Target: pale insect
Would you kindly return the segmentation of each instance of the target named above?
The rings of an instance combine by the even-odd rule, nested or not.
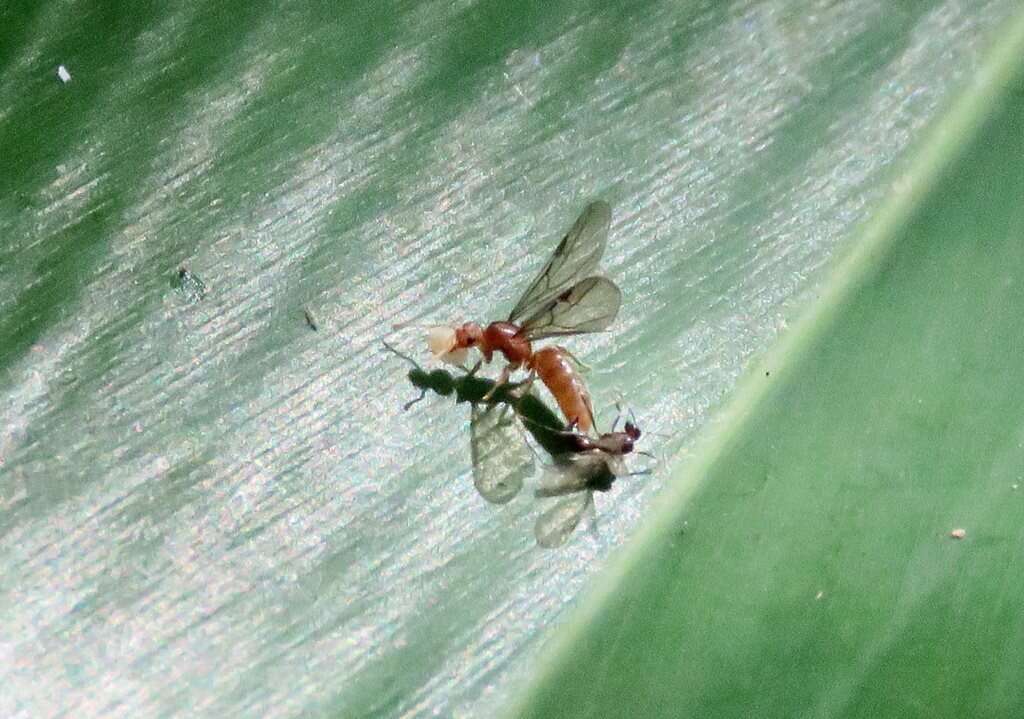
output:
[[[564,544],[584,518],[588,517],[592,524],[596,521],[593,497],[595,491],[608,491],[617,478],[649,474],[651,469],[629,472],[623,457],[633,452],[642,432],[631,413],[620,432],[615,429],[622,417],[621,408],[619,416],[612,425],[612,430],[595,438],[574,430],[572,426],[559,434],[567,438],[572,450],[556,458],[556,463],[545,471],[535,494],[538,498],[553,497],[562,498],[542,513],[535,523],[534,531],[537,542],[541,547],[554,548]]]

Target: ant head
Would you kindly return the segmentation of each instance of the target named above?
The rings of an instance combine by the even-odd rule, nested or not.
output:
[[[628,454],[632,452],[634,448],[634,440],[630,435],[630,438],[623,439],[621,443],[621,452],[624,454]]]
[[[472,322],[467,322],[455,330],[456,334],[456,346],[463,348],[467,348],[477,346],[481,343],[483,336],[483,329],[478,323]]]
[[[434,357],[449,364],[460,365],[465,363],[468,353],[466,346],[460,346],[458,335],[460,331],[448,326],[436,326],[428,329],[427,340],[429,348]]]
[[[626,421],[624,428],[625,434],[630,437],[631,440],[636,441],[641,437],[641,429],[632,421]],[[630,448],[632,450],[632,444]]]

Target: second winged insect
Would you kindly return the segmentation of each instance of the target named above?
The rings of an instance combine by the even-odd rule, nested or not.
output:
[[[636,441],[641,437],[641,431],[631,413],[622,430],[615,430],[621,418],[621,411],[610,431],[595,437],[578,432],[572,427],[559,433],[569,441],[570,450],[555,457],[555,464],[546,471],[535,493],[538,498],[558,498],[551,506],[544,510],[536,522],[534,530],[538,545],[546,547],[557,547],[565,542],[586,515],[595,518],[593,495],[595,491],[608,491],[617,478],[650,473],[650,468],[630,473],[623,458],[634,451]]]

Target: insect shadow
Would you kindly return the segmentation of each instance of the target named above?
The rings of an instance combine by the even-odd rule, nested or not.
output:
[[[385,343],[386,348],[412,365],[407,375],[410,384],[419,391],[419,396],[404,405],[407,410],[430,393],[455,399],[456,404],[469,404],[471,408],[470,434],[474,485],[484,499],[495,504],[505,504],[520,492],[526,478],[534,472],[534,459],[540,459],[523,437],[517,436],[516,423],[550,459],[540,461],[547,466],[547,473],[554,476],[571,470],[575,475],[573,492],[608,491],[617,477],[614,468],[608,463],[594,461],[580,462],[579,440],[575,434],[567,431],[561,418],[524,383],[500,383],[474,374],[453,372],[442,369],[426,370],[412,359]],[[585,466],[585,474],[580,476],[580,468]],[[552,496],[545,491],[538,496]],[[542,541],[542,546],[555,546]]]

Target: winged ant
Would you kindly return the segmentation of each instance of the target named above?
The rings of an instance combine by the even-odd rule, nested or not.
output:
[[[428,346],[435,356],[449,363],[462,365],[469,349],[475,347],[481,352],[483,362],[490,362],[497,352],[507,360],[495,387],[502,387],[516,369],[528,369],[531,382],[537,376],[548,389],[569,421],[585,433],[591,431],[591,401],[572,356],[564,347],[552,346],[533,351],[532,342],[547,338],[603,331],[614,321],[621,305],[621,291],[610,279],[595,273],[606,245],[611,216],[610,206],[601,200],[587,206],[505,320],[490,323],[485,328],[473,321],[457,326],[436,326],[428,330]]]

